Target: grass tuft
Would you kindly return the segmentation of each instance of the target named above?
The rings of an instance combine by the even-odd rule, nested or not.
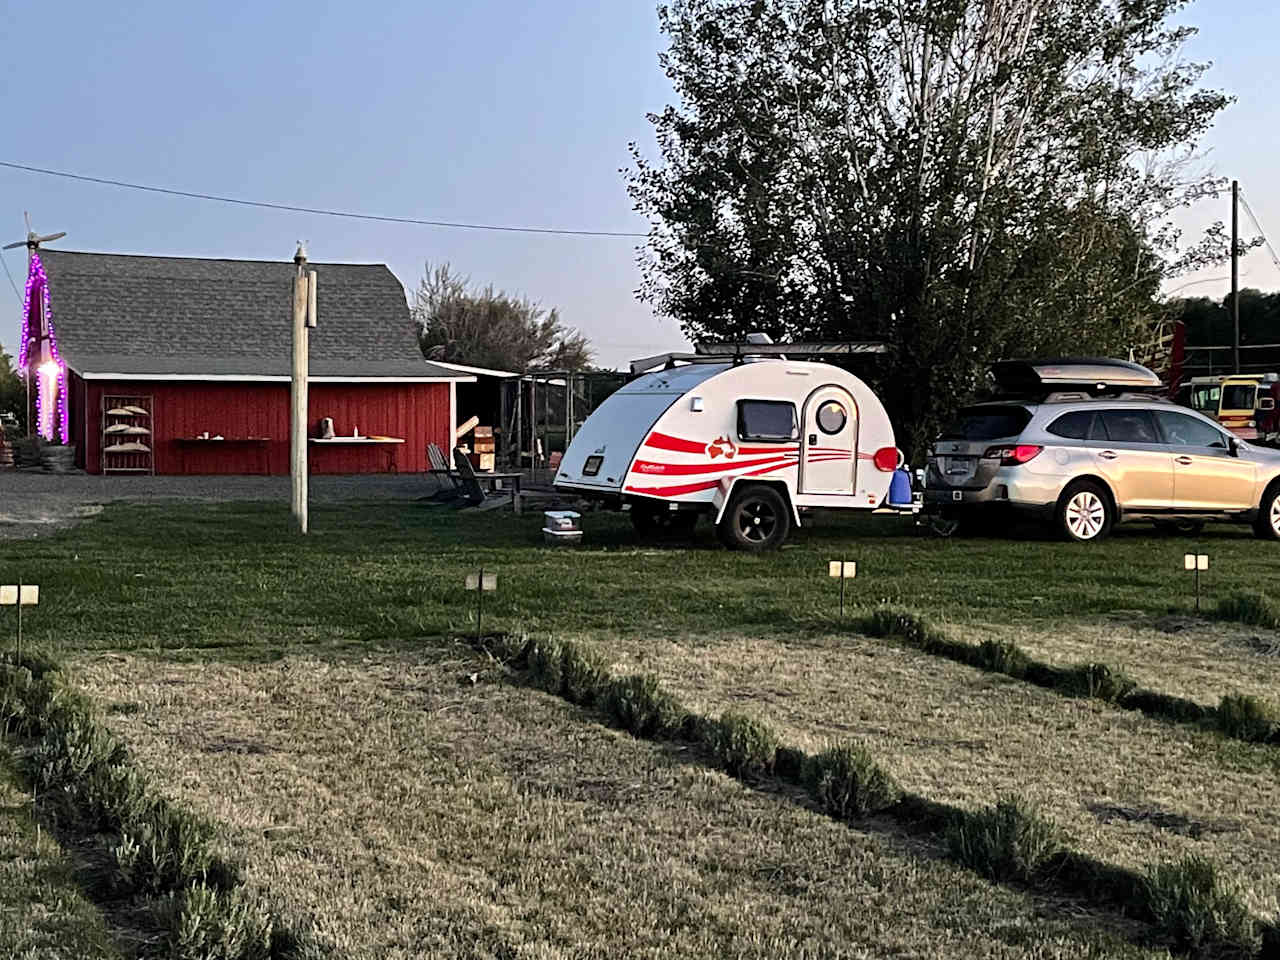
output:
[[[1216,606],[1215,615],[1218,619],[1233,621],[1248,625],[1275,628],[1280,627],[1280,606],[1264,594],[1256,591],[1237,591],[1220,600]]]
[[[1222,696],[1215,718],[1218,729],[1227,736],[1248,742],[1263,743],[1272,740],[1280,729],[1280,713],[1275,706],[1251,695],[1230,694]]]
[[[612,680],[605,691],[604,708],[619,726],[640,737],[669,738],[678,736],[684,725],[685,711],[673,697],[661,689],[657,678],[651,675],[629,675]]]
[[[563,644],[561,670],[564,696],[571,702],[583,706],[590,706],[597,701],[608,684],[609,676],[607,664],[602,656],[581,644],[567,642]]]
[[[227,896],[203,884],[194,884],[177,894],[171,893],[161,905],[161,913],[169,928],[170,957],[205,960],[269,960],[278,952],[273,949],[273,925],[270,917],[255,906],[239,892]]]
[[[701,735],[716,758],[732,776],[756,776],[773,772],[779,745],[779,738],[775,731],[762,721],[739,713],[725,712],[719,719],[702,725]]]
[[[805,765],[804,778],[813,796],[830,815],[842,820],[856,820],[891,807],[902,795],[901,789],[891,775],[886,772],[861,745],[846,743],[835,745],[809,758]]]
[[[1201,957],[1250,957],[1257,953],[1261,945],[1261,937],[1257,925],[1239,898],[1221,879],[1212,863],[1199,856],[1190,856],[1176,863],[1158,865],[1149,869],[1142,888],[1145,905],[1153,922],[1163,934],[1171,938],[1179,949]]]
[[[1031,883],[1040,878],[1049,862],[1065,848],[1061,832],[1052,822],[1040,815],[1035,807],[1016,795],[1000,799],[993,807],[972,813],[966,812],[951,823],[946,834],[949,851],[956,860],[995,881],[1013,881]]]
[[[1108,703],[1119,704],[1137,689],[1137,683],[1121,669],[1099,662],[1078,665],[1066,671],[1064,682],[1064,691],[1071,695],[1099,699]]]
[[[1014,643],[988,640],[983,640],[974,651],[974,665],[990,671],[996,672],[1020,679],[1025,678],[1031,658]]]
[[[561,696],[564,692],[563,660],[564,652],[562,642],[553,638],[542,638],[533,642],[529,650],[529,669],[541,687],[552,695]]]

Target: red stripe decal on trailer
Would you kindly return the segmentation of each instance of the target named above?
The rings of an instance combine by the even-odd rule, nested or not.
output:
[[[692,475],[737,470],[768,464],[778,464],[795,455],[785,455],[745,461],[724,461],[717,463],[685,464],[671,464],[639,460],[634,463],[631,471],[641,474],[666,475]]]
[[[646,438],[643,445],[645,446],[677,452],[703,454],[705,455],[707,444],[682,439],[654,431]]]
[[[798,452],[799,444],[781,444],[774,446],[744,446],[738,448],[738,453],[745,455],[776,454],[794,454]]]
[[[646,487],[626,486],[626,491],[651,495],[660,497],[677,496],[684,494],[698,492],[713,488],[719,484],[720,480],[701,481],[687,484],[658,487]]]

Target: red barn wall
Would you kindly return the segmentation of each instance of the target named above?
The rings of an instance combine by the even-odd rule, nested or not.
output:
[[[148,396],[152,398],[152,446],[156,474],[261,474],[264,464],[263,450],[253,447],[179,447],[175,439],[208,433],[228,438],[267,437],[265,465],[269,474],[289,474],[289,385],[285,383],[224,382],[145,382],[83,381],[75,377],[71,389],[73,442],[81,446],[76,459],[88,473],[101,473],[102,396]],[[310,467],[315,474],[387,473],[389,456],[396,472],[422,472],[429,468],[425,445],[433,441],[446,450],[451,448],[450,383],[318,383],[311,386],[309,436],[317,436],[319,419],[332,417],[337,435],[382,435],[404,438],[405,443],[392,445],[309,447]]]

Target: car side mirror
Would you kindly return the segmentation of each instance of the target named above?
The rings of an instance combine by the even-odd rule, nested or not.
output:
[[[1239,441],[1233,436],[1228,438],[1228,443],[1229,451],[1231,456],[1239,456]]]

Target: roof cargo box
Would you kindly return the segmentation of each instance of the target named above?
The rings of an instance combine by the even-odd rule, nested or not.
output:
[[[1004,360],[992,364],[992,373],[1001,391],[1017,394],[1038,393],[1067,389],[1086,390],[1093,393],[1113,391],[1149,391],[1159,389],[1162,385],[1158,376],[1151,370],[1138,364],[1120,360],[1086,358],[1082,359],[1034,360]]]

